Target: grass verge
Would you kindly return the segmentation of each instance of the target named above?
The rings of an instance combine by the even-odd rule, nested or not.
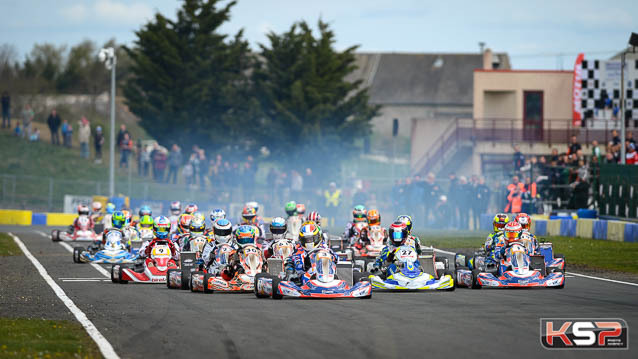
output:
[[[58,357],[65,358],[102,358],[99,350],[80,324],[75,322],[35,319],[16,319],[0,318],[0,358],[54,358]]]
[[[638,243],[632,243],[570,237],[549,236],[540,238],[553,243],[555,252],[564,254],[569,268],[570,264],[595,269],[610,270],[638,274]],[[455,232],[426,232],[419,235],[422,243],[429,246],[454,249],[461,248],[478,248],[484,243],[487,233]]]
[[[4,233],[0,233],[0,256],[9,256],[20,255],[21,251],[17,245],[14,241],[8,234]]]

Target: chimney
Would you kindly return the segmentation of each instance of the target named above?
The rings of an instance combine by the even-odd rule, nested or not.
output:
[[[483,69],[486,70],[492,70],[493,68],[493,58],[491,49],[487,48],[483,53]]]

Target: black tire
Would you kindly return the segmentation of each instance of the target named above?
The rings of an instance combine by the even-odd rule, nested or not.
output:
[[[73,252],[73,259],[74,263],[81,263],[80,259],[80,255],[84,250],[84,248],[80,247],[74,247]]]
[[[114,264],[113,264],[111,268],[111,279],[112,283],[118,283],[119,281],[119,279],[114,277],[114,269],[116,265],[118,266],[120,265]]]
[[[254,292],[256,297],[260,299],[266,298],[270,297],[267,295],[259,294],[258,291],[257,287],[258,288],[257,284],[259,279],[261,278],[265,278],[270,277],[270,275],[266,273],[259,273],[255,276],[254,281]]]
[[[193,274],[197,273],[200,274],[204,274],[204,284],[203,282],[204,293],[211,294],[215,291],[213,290],[208,288],[208,284],[209,278],[213,277],[208,273],[205,274],[202,272],[197,271],[199,272],[193,272]]]
[[[438,279],[442,278],[443,274],[444,276],[445,270],[443,269],[436,269],[436,273],[437,279]]]
[[[454,272],[450,270],[446,270],[445,272],[444,270],[443,276],[448,275],[450,275],[453,281],[453,286],[450,288],[444,290],[448,291],[454,291],[456,288],[456,279],[455,274]]]
[[[52,230],[51,233],[51,238],[53,242],[56,242],[60,240],[59,237],[59,231],[57,230]]]
[[[369,295],[358,298],[360,299],[371,299],[372,295],[373,294],[369,294]]]
[[[369,276],[372,274],[369,272],[353,272],[353,285],[357,283],[363,281],[365,281],[369,282]]]
[[[190,278],[192,273],[189,268],[186,270],[182,270],[181,273],[181,290],[188,290],[190,287]]]
[[[273,277],[272,282],[272,299],[278,300],[283,299],[283,295],[280,294],[277,290],[278,286],[281,281],[278,277]]]
[[[170,281],[171,274],[174,272],[179,271],[178,269],[170,269],[167,271],[166,278],[166,282],[167,288],[172,289],[176,289],[171,286]]]
[[[481,284],[478,281],[478,274],[482,273],[479,270],[475,269],[473,270],[472,271],[472,289],[479,289],[481,288]]]

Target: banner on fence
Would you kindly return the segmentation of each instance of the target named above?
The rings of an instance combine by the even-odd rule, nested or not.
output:
[[[90,206],[93,200],[93,196],[82,196],[64,194],[64,213],[77,213],[77,206],[81,204],[86,204],[84,205]]]

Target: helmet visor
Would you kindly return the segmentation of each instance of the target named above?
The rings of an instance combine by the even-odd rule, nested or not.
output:
[[[249,244],[254,244],[254,238],[251,236],[239,236],[237,239],[237,243],[242,246]]]

